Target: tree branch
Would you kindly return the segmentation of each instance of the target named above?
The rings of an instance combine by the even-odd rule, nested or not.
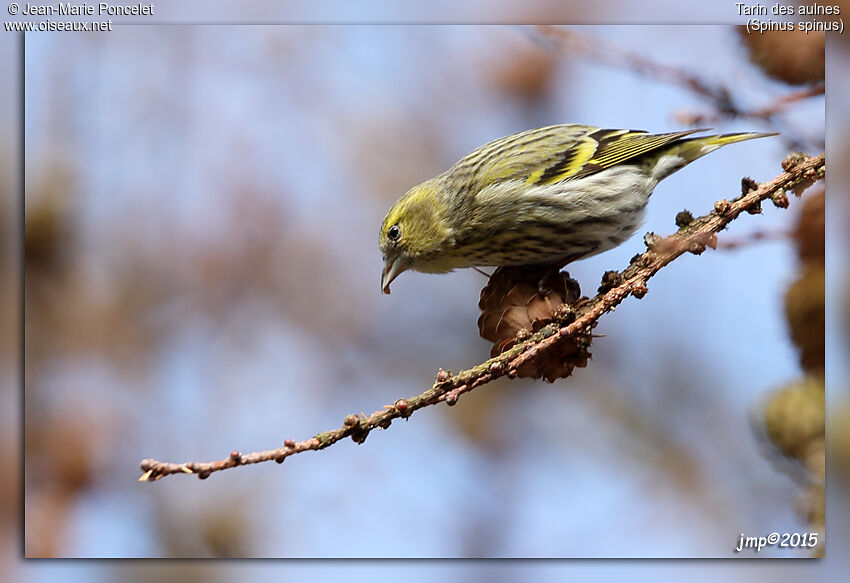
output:
[[[573,30],[552,25],[538,25],[533,28],[540,37],[570,55],[579,55],[605,65],[626,69],[661,82],[677,85],[689,90],[714,103],[718,110],[735,110],[730,91],[722,85],[710,83],[685,69],[657,62],[636,53],[622,49],[596,38],[578,33]]]
[[[453,406],[461,395],[503,376],[514,378],[519,367],[540,357],[570,337],[593,327],[602,315],[612,310],[630,295],[641,298],[647,293],[647,281],[663,267],[687,252],[701,254],[708,246],[715,247],[718,233],[743,212],[757,214],[761,212],[761,203],[770,198],[777,207],[786,208],[788,204],[787,189],[799,194],[815,181],[823,178],[825,171],[825,154],[810,158],[797,153],[783,160],[783,172],[771,181],[758,185],[749,179],[743,179],[743,195],[731,201],[717,200],[712,212],[694,219],[684,213],[677,217],[677,223],[682,225],[677,232],[663,239],[651,233],[644,237],[649,250],[634,258],[629,266],[616,279],[615,283],[591,299],[581,302],[568,320],[554,321],[505,352],[478,365],[454,375],[447,371],[440,370],[432,387],[418,395],[407,399],[400,399],[369,416],[348,415],[342,426],[302,441],[286,440],[283,447],[243,455],[234,450],[227,459],[211,462],[168,463],[145,458],[141,463],[142,475],[138,481],[154,481],[171,474],[195,474],[203,480],[214,472],[239,466],[274,460],[280,464],[288,457],[302,452],[324,449],[347,437],[362,444],[374,428],[388,429],[394,419],[407,418],[416,410],[443,402]]]
[[[774,117],[785,112],[790,107],[800,101],[825,94],[825,83],[819,83],[781,95],[768,104],[761,107],[749,109],[742,109],[736,108],[724,115],[722,111],[713,114],[697,113],[686,111],[675,113],[676,120],[685,125],[697,125],[719,121],[723,117],[741,117],[761,120],[767,122],[774,122]]]
[[[713,111],[704,113],[684,111],[675,114],[676,121],[684,125],[694,126],[729,119],[746,118],[768,123],[781,132],[789,148],[802,148],[805,143],[822,144],[822,140],[805,135],[781,116],[795,103],[825,94],[825,83],[817,83],[812,86],[790,92],[761,107],[749,108],[742,106],[729,87],[700,76],[687,69],[655,61],[649,58],[566,28],[550,25],[538,25],[531,28],[541,40],[572,56],[579,56],[608,66],[629,70],[644,77],[686,89],[708,102]]]

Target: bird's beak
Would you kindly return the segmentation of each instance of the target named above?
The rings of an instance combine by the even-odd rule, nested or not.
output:
[[[383,270],[381,285],[383,293],[390,294],[390,283],[402,273],[408,269],[407,263],[402,258],[400,254],[399,255],[386,257]]]

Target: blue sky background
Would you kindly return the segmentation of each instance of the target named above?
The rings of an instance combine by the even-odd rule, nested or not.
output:
[[[104,305],[119,302],[95,340],[41,361],[37,397],[50,416],[79,415],[97,425],[99,474],[73,505],[61,538],[63,557],[205,556],[210,548],[197,533],[221,518],[247,555],[261,557],[729,557],[739,535],[806,530],[793,506],[801,490],[769,456],[752,431],[752,416],[768,393],[801,376],[783,316],[783,295],[796,270],[789,241],[771,241],[681,258],[654,278],[644,300],[630,299],[600,323],[590,366],[557,383],[497,382],[449,408],[431,407],[356,446],[351,441],[275,464],[224,472],[205,482],[175,477],[150,485],[137,485],[138,461],[147,456],[175,461],[219,459],[233,449],[253,452],[337,426],[348,413],[372,410],[425,389],[438,367],[460,370],[485,359],[490,347],[476,334],[477,298],[484,278],[472,271],[443,275],[403,274],[388,297],[379,294],[378,226],[391,201],[489,139],[541,125],[568,122],[663,131],[677,129],[673,111],[709,109],[688,91],[554,51],[546,96],[526,101],[503,90],[494,78],[518,56],[543,49],[531,31],[518,27],[345,26],[323,27],[134,27],[99,36],[29,35],[26,44],[26,174],[28,190],[60,166],[74,169],[66,202],[75,231],[74,268],[82,285]],[[776,175],[786,150],[781,140],[758,140],[721,149],[663,182],[653,197],[644,229],[621,247],[568,268],[589,294],[605,270],[625,267],[647,231],[668,234],[679,209],[707,212],[716,199],[735,196],[745,175],[764,181]],[[580,27],[575,30],[734,88],[743,102],[757,107],[789,89],[759,77],[731,27]],[[784,212],[766,205],[764,215],[741,217],[721,239],[790,229],[798,208]],[[817,135],[824,132],[823,99],[795,110],[792,120]],[[751,121],[715,123],[717,132],[770,129]],[[120,309],[129,288],[159,299]],[[62,570],[38,564],[34,581]],[[450,567],[434,566],[416,576],[432,579]],[[109,568],[93,567],[81,577],[110,576]],[[72,297],[58,311],[75,311]],[[788,556],[772,548],[762,556]]]

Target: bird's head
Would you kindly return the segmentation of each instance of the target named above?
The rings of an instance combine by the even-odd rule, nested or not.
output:
[[[440,186],[437,179],[432,179],[411,189],[394,204],[386,216],[380,229],[379,242],[384,262],[381,286],[383,292],[389,294],[391,282],[406,270],[433,271],[446,271],[434,268],[432,262],[437,261],[445,248],[449,230],[440,208]]]

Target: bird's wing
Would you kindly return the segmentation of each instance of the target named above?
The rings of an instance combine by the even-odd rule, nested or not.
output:
[[[531,185],[544,185],[584,177],[666,146],[694,132],[703,131],[698,129],[660,134],[650,134],[644,131],[616,129],[601,129],[589,126],[573,125],[561,125],[541,128],[493,141],[475,150],[457,164],[454,170],[461,174],[467,171],[474,175],[472,182],[480,189],[492,184],[506,180],[522,180]]]
[[[588,151],[594,143],[593,153],[585,158],[579,168],[575,163],[569,163],[567,168],[560,170],[557,163],[545,169],[536,183],[545,184],[580,178],[628,161],[648,153],[665,147],[687,136],[704,130],[696,129],[660,134],[650,134],[644,131],[628,130],[611,130],[601,129],[586,135],[583,141],[592,145],[585,146]]]

